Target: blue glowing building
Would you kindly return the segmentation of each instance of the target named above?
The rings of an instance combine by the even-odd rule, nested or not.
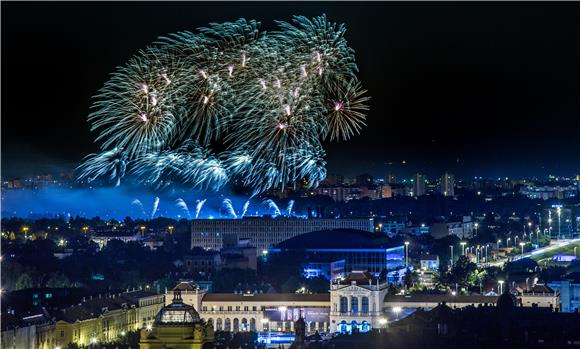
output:
[[[327,270],[325,263],[330,267],[339,265],[337,261],[344,261],[344,273],[355,271],[367,271],[377,275],[385,270],[396,270],[404,267],[404,245],[395,244],[387,237],[382,234],[378,234],[365,231],[349,229],[337,229],[313,232],[297,236],[281,243],[268,251],[272,253],[279,253],[290,252],[294,254],[302,254],[305,262],[305,272],[311,275],[318,274],[323,275],[330,274],[335,279],[337,268]],[[320,271],[313,271],[318,264]]]

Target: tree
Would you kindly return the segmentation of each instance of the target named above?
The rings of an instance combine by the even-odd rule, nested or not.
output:
[[[70,287],[71,283],[67,276],[58,271],[56,272],[51,274],[49,278],[46,283],[46,287],[55,288],[59,288]]]
[[[419,277],[416,271],[407,269],[407,271],[404,276],[403,281],[407,289],[410,289],[414,287],[419,281]]]
[[[300,277],[293,275],[292,275],[282,284],[281,288],[281,292],[286,293],[293,293],[298,289],[301,287],[301,281],[302,281]]]
[[[22,273],[18,278],[15,286],[17,291],[18,290],[25,289],[34,287],[34,283],[32,277],[27,273]]]

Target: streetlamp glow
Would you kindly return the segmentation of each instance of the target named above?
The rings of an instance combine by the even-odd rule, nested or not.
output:
[[[498,280],[499,288],[499,293],[502,294],[503,292],[503,286],[504,280]]]
[[[461,247],[462,245],[462,255],[466,256],[465,255],[465,250],[466,242],[462,241],[463,242],[460,242]]]
[[[408,254],[409,246],[410,242],[409,241],[405,241],[404,243],[405,247],[405,266],[407,269],[408,265]]]
[[[399,314],[402,310],[402,308],[400,307],[395,307],[394,306],[393,311],[396,315],[397,321],[399,318]]]
[[[519,244],[521,248],[521,259],[523,259],[523,256],[525,243],[522,242]]]
[[[281,306],[277,308],[279,309],[278,310],[281,312],[283,312],[287,310],[287,307],[285,306]]]

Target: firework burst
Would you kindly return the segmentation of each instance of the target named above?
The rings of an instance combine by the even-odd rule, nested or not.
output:
[[[101,145],[101,153],[88,156],[79,168],[79,180],[89,180],[104,177],[117,183],[127,174],[137,181],[160,188],[176,183],[199,189],[218,190],[233,178],[238,178],[257,193],[303,181],[314,187],[326,176],[322,139],[345,140],[359,133],[365,125],[368,98],[357,79],[354,53],[345,40],[345,26],[329,22],[323,15],[312,19],[296,15],[292,22],[278,21],[279,30],[267,33],[260,30],[260,22],[241,20],[220,24],[213,23],[197,32],[181,32],[161,37],[151,46],[135,55],[125,66],[118,68],[97,95],[88,119]],[[213,142],[221,143],[226,149],[218,154],[212,151]]]

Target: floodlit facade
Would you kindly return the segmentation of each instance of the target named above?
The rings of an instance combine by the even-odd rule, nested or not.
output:
[[[209,250],[222,250],[224,236],[237,235],[239,239],[249,238],[259,253],[279,243],[296,236],[315,231],[338,229],[352,229],[372,232],[374,228],[374,219],[309,219],[287,218],[246,218],[242,219],[198,219],[192,220],[192,248],[199,247]]]
[[[350,333],[356,329],[360,332],[367,332],[374,328],[379,328],[381,325],[381,319],[383,315],[383,300],[388,290],[388,285],[386,280],[380,281],[367,272],[352,272],[347,277],[335,284],[331,284],[331,304],[330,319],[332,332]]]

